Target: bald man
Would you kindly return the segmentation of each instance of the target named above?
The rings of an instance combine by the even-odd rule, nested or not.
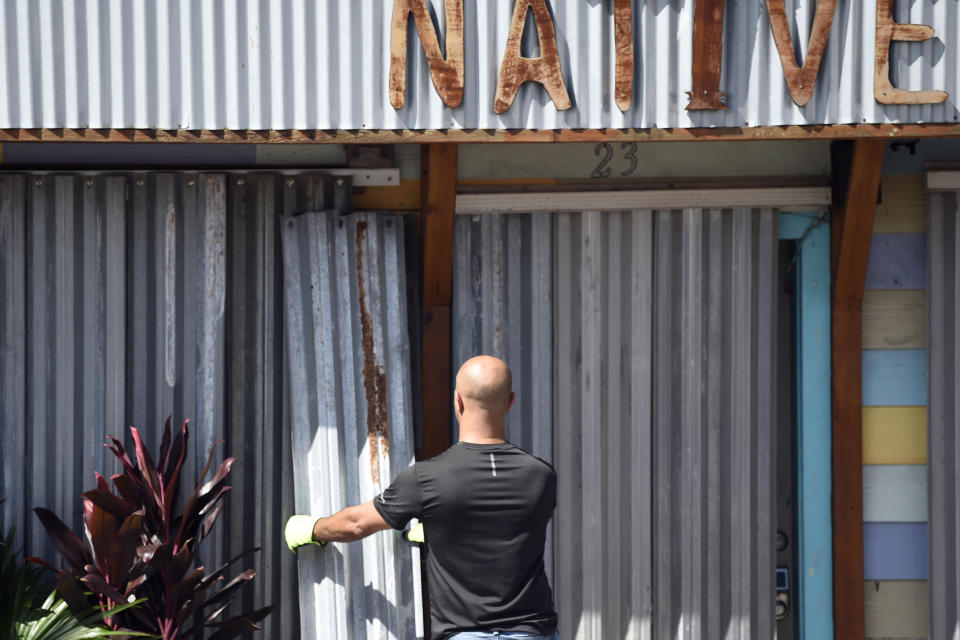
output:
[[[505,415],[514,402],[510,369],[504,361],[490,356],[477,356],[464,363],[457,374],[453,403],[460,430],[460,440],[441,455],[406,468],[383,493],[365,504],[349,507],[328,518],[293,516],[287,524],[286,537],[291,550],[302,544],[356,540],[386,528],[403,529],[414,516],[423,523],[427,549],[427,575],[430,588],[431,630],[433,640],[526,639],[556,640],[557,617],[543,562],[546,528],[556,506],[556,474],[550,465],[505,441]]]

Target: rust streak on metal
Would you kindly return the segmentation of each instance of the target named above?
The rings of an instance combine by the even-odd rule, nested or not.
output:
[[[614,0],[614,23],[616,56],[615,77],[615,100],[619,109],[624,112],[630,109],[633,95],[633,81],[635,60],[633,38],[632,9],[632,0]]]
[[[380,468],[380,455],[389,455],[389,441],[386,376],[382,365],[378,360],[375,352],[372,321],[367,308],[364,272],[364,239],[368,224],[361,220],[356,227],[358,294],[361,325],[361,339],[363,354],[363,367],[362,371],[367,412],[366,419],[368,442],[370,451],[371,477],[374,484],[379,486],[381,481]]]
[[[528,81],[535,81],[543,84],[558,110],[569,110],[572,105],[564,80],[558,50],[554,25],[545,0],[518,0],[516,3],[505,53],[502,61],[495,99],[494,107],[495,113],[502,114],[510,108],[521,85]],[[521,53],[521,43],[528,11],[533,11],[540,47],[541,55],[536,58],[524,58]]]

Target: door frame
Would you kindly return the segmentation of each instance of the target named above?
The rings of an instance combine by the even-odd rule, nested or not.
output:
[[[834,633],[831,493],[832,495],[831,368],[830,229],[828,212],[780,212],[777,238],[797,241],[797,334],[796,338],[797,368],[798,446],[797,459],[798,479],[797,534],[799,638],[832,638]]]

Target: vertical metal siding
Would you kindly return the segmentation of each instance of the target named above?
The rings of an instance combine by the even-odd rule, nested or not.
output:
[[[544,300],[521,299],[517,315],[553,325],[555,378],[552,387],[554,454],[560,493],[556,517],[555,588],[561,635],[577,638],[773,638],[775,345],[776,214],[771,210],[690,210],[678,211],[582,212],[548,218],[555,248],[551,261],[538,266],[550,270],[553,283],[552,320],[545,319]],[[497,311],[509,296],[505,291],[478,292],[479,274],[496,273],[503,261],[493,244],[473,239],[487,226],[505,237],[508,224],[529,225],[538,214],[523,216],[490,215],[458,219],[454,303],[459,321],[454,326],[455,354],[466,355],[499,325],[508,336],[523,331],[523,321],[504,324]],[[528,353],[503,351],[514,367],[531,365]],[[519,251],[528,254],[533,246],[524,235]],[[527,432],[543,428],[528,422],[522,426]],[[542,273],[532,272],[526,282],[542,279]]]
[[[294,456],[294,485],[297,510],[302,513],[331,513],[350,504],[365,502],[382,492],[397,474],[413,462],[413,416],[410,350],[407,325],[403,223],[388,215],[370,214],[339,215],[335,212],[318,212],[283,219],[283,237],[293,443],[300,455]],[[422,634],[419,597],[419,551],[396,531],[364,539],[360,544],[330,545],[325,549],[304,548],[298,555],[301,580],[300,600],[302,638],[415,638]]]
[[[960,192],[935,192],[929,194],[928,258],[929,262],[929,390],[928,429],[929,519],[928,528],[929,546],[930,638],[960,638],[960,547],[960,523],[957,504],[960,493],[960,406],[956,400],[960,395],[960,378],[957,374],[957,364],[960,360],[960,283],[958,276],[960,249],[960,227],[957,220],[960,209]]]
[[[553,463],[553,377],[552,278],[553,248],[551,214],[508,215],[457,216],[455,226],[452,356],[454,370],[475,354],[488,354],[502,358],[511,365],[516,402],[506,417],[507,439],[543,460]],[[544,561],[552,579],[553,557],[551,524]],[[458,439],[457,422],[453,419],[453,442]]]
[[[54,561],[57,555],[30,509],[39,505],[53,509],[78,532],[81,526],[80,493],[94,486],[93,470],[111,474],[120,470],[102,446],[106,433],[126,438],[126,425],[135,425],[157,446],[163,420],[171,414],[175,426],[190,418],[192,457],[184,471],[184,487],[190,487],[214,442],[218,448],[215,458],[238,457],[230,478],[233,490],[201,560],[210,568],[252,546],[263,548],[249,562],[259,575],[241,596],[244,606],[276,604],[278,608],[263,622],[265,637],[296,638],[299,634],[297,568],[281,537],[284,518],[294,511],[292,448],[283,367],[285,361],[279,219],[281,215],[333,207],[339,191],[329,178],[313,175],[167,173],[0,175],[0,320],[0,431],[3,449],[0,495],[8,500],[0,509],[5,526],[15,525],[28,553]]]
[[[463,106],[448,110],[436,93],[416,30],[409,24],[407,106],[397,112],[388,100],[392,3],[381,0],[291,0],[287,2],[159,0],[148,4],[86,0],[43,1],[5,0],[0,5],[0,30],[6,37],[0,52],[0,128],[277,129],[521,129],[722,127],[847,123],[957,122],[959,88],[956,45],[960,19],[956,2],[896,2],[897,21],[932,25],[939,36],[926,42],[893,46],[890,63],[895,87],[945,90],[953,97],[942,105],[880,105],[873,97],[876,2],[839,2],[814,95],[807,107],[797,107],[789,96],[764,1],[727,3],[721,90],[727,93],[725,111],[686,112],[687,91],[692,89],[693,3],[682,0],[634,3],[635,68],[633,106],[624,114],[613,104],[615,60],[612,14],[608,3],[552,0],[562,71],[575,108],[559,113],[542,87],[532,82],[522,87],[512,108],[500,116],[493,111],[494,95],[512,18],[512,2],[465,3],[465,86]],[[797,50],[805,55],[817,0],[786,0]],[[443,0],[428,0],[442,34],[445,30]]]

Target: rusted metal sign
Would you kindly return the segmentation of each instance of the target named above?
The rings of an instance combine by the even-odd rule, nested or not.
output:
[[[516,0],[494,100],[494,111],[501,115],[510,108],[522,84],[529,81],[543,84],[558,111],[570,109],[572,105],[566,86],[557,45],[555,27],[548,0]],[[426,0],[395,0],[391,33],[390,102],[398,110],[404,107],[407,70],[407,23],[412,14],[422,42],[435,88],[447,107],[456,108],[462,101],[464,82],[464,13],[462,0],[445,0],[446,40],[446,57],[441,53],[436,28],[432,21]],[[766,0],[772,33],[792,100],[799,106],[805,106],[812,97],[836,11],[837,0],[818,0],[807,51],[802,63],[797,62],[790,23],[782,0]],[[720,85],[722,69],[723,29],[726,0],[695,0],[692,51],[692,83],[687,110],[726,110]],[[889,70],[890,46],[892,42],[922,42],[933,36],[933,29],[926,25],[903,24],[893,21],[893,0],[876,0],[877,11],[874,86],[874,98],[881,104],[932,104],[945,102],[950,95],[940,90],[906,90],[892,87]],[[632,105],[635,56],[632,0],[612,0],[616,56],[615,101],[620,111],[627,111]],[[534,18],[541,55],[535,59],[521,56],[521,41],[527,17],[531,11]],[[580,42],[576,46],[593,46],[591,42]]]

